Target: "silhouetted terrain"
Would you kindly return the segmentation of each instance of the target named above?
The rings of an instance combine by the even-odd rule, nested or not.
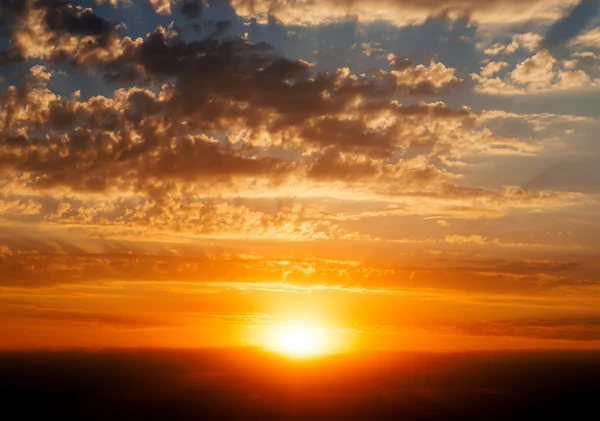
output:
[[[413,354],[388,352],[335,356],[315,361],[295,362],[254,350],[225,350],[134,350],[1,352],[0,357],[0,397],[4,414],[15,414],[16,419],[101,420],[305,420],[484,420],[542,419],[559,415],[573,419],[587,410],[593,420],[600,397],[600,352],[497,352],[454,354]]]

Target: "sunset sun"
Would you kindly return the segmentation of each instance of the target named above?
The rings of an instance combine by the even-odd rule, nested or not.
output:
[[[321,331],[315,327],[309,326],[286,325],[280,327],[274,332],[272,340],[272,347],[275,351],[288,356],[300,358],[313,356],[325,353],[327,350],[323,340],[324,339]]]

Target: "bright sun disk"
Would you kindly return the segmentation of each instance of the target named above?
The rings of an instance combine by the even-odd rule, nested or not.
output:
[[[283,326],[275,336],[275,350],[288,355],[297,357],[308,356],[323,352],[322,339],[319,332],[316,328],[305,326]]]

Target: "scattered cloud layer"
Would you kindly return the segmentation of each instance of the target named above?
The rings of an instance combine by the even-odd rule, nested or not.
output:
[[[473,79],[477,82],[476,91],[483,94],[502,95],[513,95],[559,93],[572,90],[577,91],[596,89],[600,86],[598,79],[594,79],[583,70],[569,70],[574,66],[559,63],[548,50],[540,50],[534,55],[516,64],[512,71],[506,77],[493,76],[509,65],[507,63],[489,62],[486,66],[481,68],[480,74],[472,74]]]

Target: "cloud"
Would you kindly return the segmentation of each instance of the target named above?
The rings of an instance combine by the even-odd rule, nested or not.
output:
[[[600,3],[596,0],[580,0],[579,3],[560,19],[551,26],[540,45],[544,48],[552,48],[565,43],[578,36],[581,31],[593,20],[600,10]]]
[[[459,326],[458,330],[470,335],[491,336],[525,337],[534,339],[555,340],[580,341],[595,341],[600,340],[600,318],[584,318],[578,319],[525,319],[487,322],[466,326]]]
[[[558,71],[558,83],[561,88],[566,90],[573,89],[579,89],[586,86],[597,86],[597,82],[592,80],[592,78],[582,70],[577,70],[573,71]]]
[[[463,244],[467,243],[484,244],[488,242],[488,240],[486,237],[479,235],[461,236],[463,235],[449,235],[451,236],[446,236],[445,241],[449,243]]]
[[[539,52],[533,56],[518,64],[509,77],[515,82],[519,84],[529,85],[533,89],[543,89],[550,85],[554,75],[554,65],[556,64],[556,60],[549,52],[544,50]]]
[[[578,36],[571,41],[572,44],[577,45],[583,45],[596,46],[596,47],[600,46],[600,27],[597,27],[585,33]]]
[[[518,34],[512,35],[510,44],[497,43],[490,47],[484,49],[484,53],[487,55],[496,55],[501,54],[510,55],[522,48],[530,52],[535,51],[544,37],[534,33],[524,33],[522,34]]]
[[[413,251],[410,258],[398,260],[394,264],[379,259],[343,260],[341,253],[339,258],[293,257],[280,251],[281,245],[275,246],[268,256],[254,257],[233,253],[227,249],[216,252],[195,248],[181,253],[150,247],[151,252],[136,248],[135,243],[105,240],[96,242],[101,249],[104,244],[106,251],[90,253],[73,247],[73,239],[62,248],[55,246],[61,242],[54,240],[48,245],[36,246],[43,251],[33,252],[32,247],[10,246],[11,254],[0,257],[0,269],[3,274],[0,287],[40,289],[58,285],[105,286],[112,282],[120,292],[124,285],[153,283],[155,289],[167,291],[181,289],[212,292],[231,288],[295,292],[342,291],[360,293],[409,294],[428,289],[441,290],[435,293],[448,298],[449,291],[460,291],[475,294],[506,294],[512,296],[535,296],[539,294],[569,294],[585,296],[599,292],[600,281],[591,266],[569,261],[539,260],[508,260],[485,258],[485,247],[517,247],[521,253],[528,250],[528,245],[515,246],[479,235],[465,235],[456,234],[445,237],[424,239],[405,239],[404,244]],[[469,252],[458,256],[441,252],[428,254],[430,249],[451,250],[464,250]],[[367,247],[373,241],[359,239],[347,247]],[[311,244],[311,249],[323,247],[332,248],[327,244],[344,245],[340,242],[321,242]],[[414,250],[425,250],[421,256]],[[381,245],[397,244],[391,241]],[[476,250],[483,254],[472,254]]]
[[[481,67],[480,72],[481,76],[488,78],[494,75],[499,72],[504,68],[508,66],[509,66],[509,64],[505,62],[493,62],[493,61],[488,63],[483,67]]]
[[[299,24],[306,25],[318,25],[355,18],[362,22],[384,21],[397,25],[420,24],[429,17],[446,13],[467,14],[475,21],[486,23],[512,23],[526,21],[532,19],[556,19],[560,17],[557,8],[566,6],[564,1],[547,0],[543,1],[536,0],[524,2],[509,0],[495,0],[482,2],[478,0],[454,0],[448,1],[436,0],[424,2],[417,0],[377,0],[373,2],[361,1],[340,1],[310,2],[271,0],[250,1],[246,0],[232,0],[232,4],[239,16],[264,20],[270,15],[287,25]],[[575,1],[568,1],[566,5],[575,4]]]
[[[401,26],[422,23],[431,16],[454,17],[467,15],[476,22],[485,24],[490,23],[510,24],[538,19],[543,21],[560,19],[565,8],[577,4],[577,0],[532,0],[528,1],[508,0],[491,0],[483,2],[478,0],[433,0],[425,2],[417,0],[378,0],[374,2],[345,0],[341,1],[328,0],[324,2],[313,2],[273,0],[231,0],[230,3],[238,15],[246,19],[256,19],[260,22],[266,22],[270,15],[286,25],[319,25],[355,19],[361,22],[371,22],[382,21]],[[195,18],[202,14],[202,2],[198,0],[147,0],[156,13],[167,16],[177,7],[184,16]],[[115,5],[121,2],[126,4],[128,0],[96,0],[100,3],[106,2]]]
[[[541,125],[544,126],[557,121],[564,123],[585,123],[583,122],[591,123],[595,122],[595,118],[585,116],[565,114],[542,113],[526,114],[522,114],[504,111],[505,110],[486,110],[481,113],[479,119],[485,121],[491,119],[515,119],[524,121],[533,126],[537,126]]]
[[[26,206],[14,196],[4,201],[8,205],[1,215],[13,222],[17,222],[25,229],[41,226],[57,233],[76,230],[86,238],[134,240],[141,237],[150,240],[201,238],[240,239],[263,238],[293,241],[304,240],[336,239],[355,240],[370,237],[368,228],[350,229],[344,226],[343,221],[358,220],[395,214],[432,216],[461,219],[486,218],[498,218],[514,211],[532,212],[542,207],[557,208],[577,204],[584,196],[574,193],[546,190],[534,191],[513,187],[495,190],[458,186],[453,175],[437,169],[421,157],[410,160],[403,160],[394,165],[375,160],[358,160],[352,155],[343,156],[324,156],[318,159],[306,175],[312,201],[317,194],[330,199],[332,182],[355,194],[359,192],[367,199],[378,195],[380,200],[411,198],[410,204],[365,212],[328,212],[292,201],[289,205],[280,205],[275,198],[280,190],[273,191],[254,197],[245,191],[247,198],[192,198],[179,186],[161,194],[154,199],[145,195],[112,194],[109,199],[102,195],[74,196],[72,192],[61,199],[50,199],[42,192],[37,202],[30,200]],[[289,195],[287,184],[281,192]],[[340,201],[345,202],[343,194]]]
[[[170,197],[158,202],[150,200],[121,200],[110,204],[92,201],[76,208],[68,203],[60,203],[56,212],[45,216],[45,222],[54,226],[81,227],[87,230],[88,236],[99,238],[125,238],[142,234],[147,237],[155,237],[184,235],[194,237],[227,238],[257,238],[284,239],[290,241],[350,237],[354,234],[329,221],[308,215],[301,207],[281,207],[274,212],[264,212],[241,204],[235,205],[221,201],[189,201]]]
[[[172,0],[148,0],[151,5],[154,9],[157,14],[162,14],[167,15],[171,13],[171,6]]]
[[[188,18],[198,18],[202,13],[204,6],[202,0],[141,0],[150,5],[155,13],[161,15],[170,15],[174,9],[174,6],[178,6],[178,10],[185,16]],[[127,5],[131,4],[131,0],[95,0],[96,5],[106,3],[116,6],[120,3]]]
[[[126,75],[142,81],[148,78],[162,84],[160,92],[142,88],[119,89],[111,96],[96,96],[83,100],[76,94],[71,98],[62,98],[47,87],[50,72],[39,66],[33,67],[25,85],[8,87],[2,98],[2,147],[0,151],[0,167],[8,171],[24,172],[31,177],[31,185],[37,189],[68,188],[78,192],[131,191],[157,196],[177,189],[176,183],[203,182],[213,185],[233,185],[244,181],[263,180],[274,185],[304,178],[308,181],[336,177],[332,170],[327,177],[318,169],[327,160],[363,159],[363,169],[386,184],[401,177],[399,168],[411,161],[386,162],[397,149],[421,150],[444,159],[459,159],[475,151],[483,153],[488,145],[515,151],[532,149],[526,143],[494,136],[489,130],[476,131],[471,127],[475,116],[466,109],[452,110],[441,102],[401,105],[396,98],[417,95],[439,95],[459,87],[461,83],[454,70],[441,63],[431,63],[427,66],[409,64],[386,71],[380,69],[368,75],[354,74],[344,67],[332,72],[313,73],[306,61],[281,58],[266,44],[253,45],[236,37],[223,41],[213,39],[187,44],[165,29],[159,28],[144,40],[134,44],[135,53],[128,52],[111,63],[104,61],[99,70],[110,68],[109,79],[118,81]],[[442,177],[452,178],[451,174],[430,165],[422,174],[422,184],[430,180],[436,185]],[[359,166],[344,174],[343,165],[337,165],[339,181],[360,181]],[[225,140],[203,134],[210,131],[224,133]],[[292,153],[290,160],[281,159],[281,149]],[[412,171],[405,181],[416,180],[417,172]],[[141,69],[141,73],[132,75],[126,69]]]
[[[7,215],[14,215],[29,216],[38,215],[43,212],[43,206],[38,202],[34,200],[28,199],[21,200],[21,199],[4,200],[0,199],[0,214]]]
[[[79,64],[108,61],[124,54],[135,43],[128,37],[121,39],[117,26],[96,14],[90,9],[66,2],[23,0],[17,7],[15,2],[4,0],[0,4],[0,9],[6,17],[5,25],[10,33],[11,41],[9,49],[0,53],[3,62],[15,62],[38,58],[53,61],[74,61]]]
[[[202,0],[182,0],[180,9],[181,13],[189,19],[194,19],[200,17],[202,13],[205,6]]]
[[[2,244],[1,246],[0,244],[0,257],[3,256],[12,256],[13,253],[12,253],[11,249],[7,246]]]
[[[472,78],[477,82],[475,91],[482,94],[503,95],[543,94],[555,92],[561,92],[594,88],[600,86],[598,80],[592,78],[584,70],[569,70],[570,66],[564,69],[559,68],[557,59],[547,50],[540,50],[534,55],[516,64],[515,68],[504,78],[492,77],[494,73],[490,74],[487,67],[481,67],[481,74],[471,74]]]
[[[457,186],[457,175],[442,166],[460,165],[470,155],[497,154],[530,154],[540,151],[535,143],[496,135],[488,129],[475,127],[478,116],[467,108],[453,109],[442,102],[413,102],[412,97],[437,97],[464,87],[455,69],[434,61],[426,65],[391,59],[389,69],[374,69],[360,75],[344,67],[328,71],[317,71],[306,61],[283,58],[265,43],[253,44],[240,37],[214,38],[185,42],[176,29],[159,27],[144,39],[120,38],[115,27],[88,10],[66,5],[40,7],[29,1],[13,13],[12,37],[30,40],[17,49],[23,58],[44,58],[51,64],[67,59],[77,67],[105,76],[106,81],[156,87],[134,87],[83,99],[77,91],[68,99],[48,88],[53,72],[36,64],[21,86],[8,86],[1,99],[0,169],[7,174],[21,174],[27,181],[21,195],[51,192],[86,194],[106,193],[116,197],[143,195],[161,204],[163,216],[177,211],[164,205],[177,195],[180,205],[185,206],[184,196],[202,193],[206,195],[237,194],[266,189],[276,194],[279,188],[294,186],[305,191],[317,191],[333,181],[340,190],[357,188],[379,195],[469,199],[496,196],[476,186]],[[90,223],[98,218],[89,211],[90,206],[73,207],[69,223]],[[570,87],[582,82],[581,74],[561,73],[561,84]],[[195,233],[215,232],[178,221]],[[175,222],[160,224],[158,216],[154,215],[155,226],[174,228]],[[22,18],[31,25],[14,23]],[[402,97],[413,105],[400,104]]]

